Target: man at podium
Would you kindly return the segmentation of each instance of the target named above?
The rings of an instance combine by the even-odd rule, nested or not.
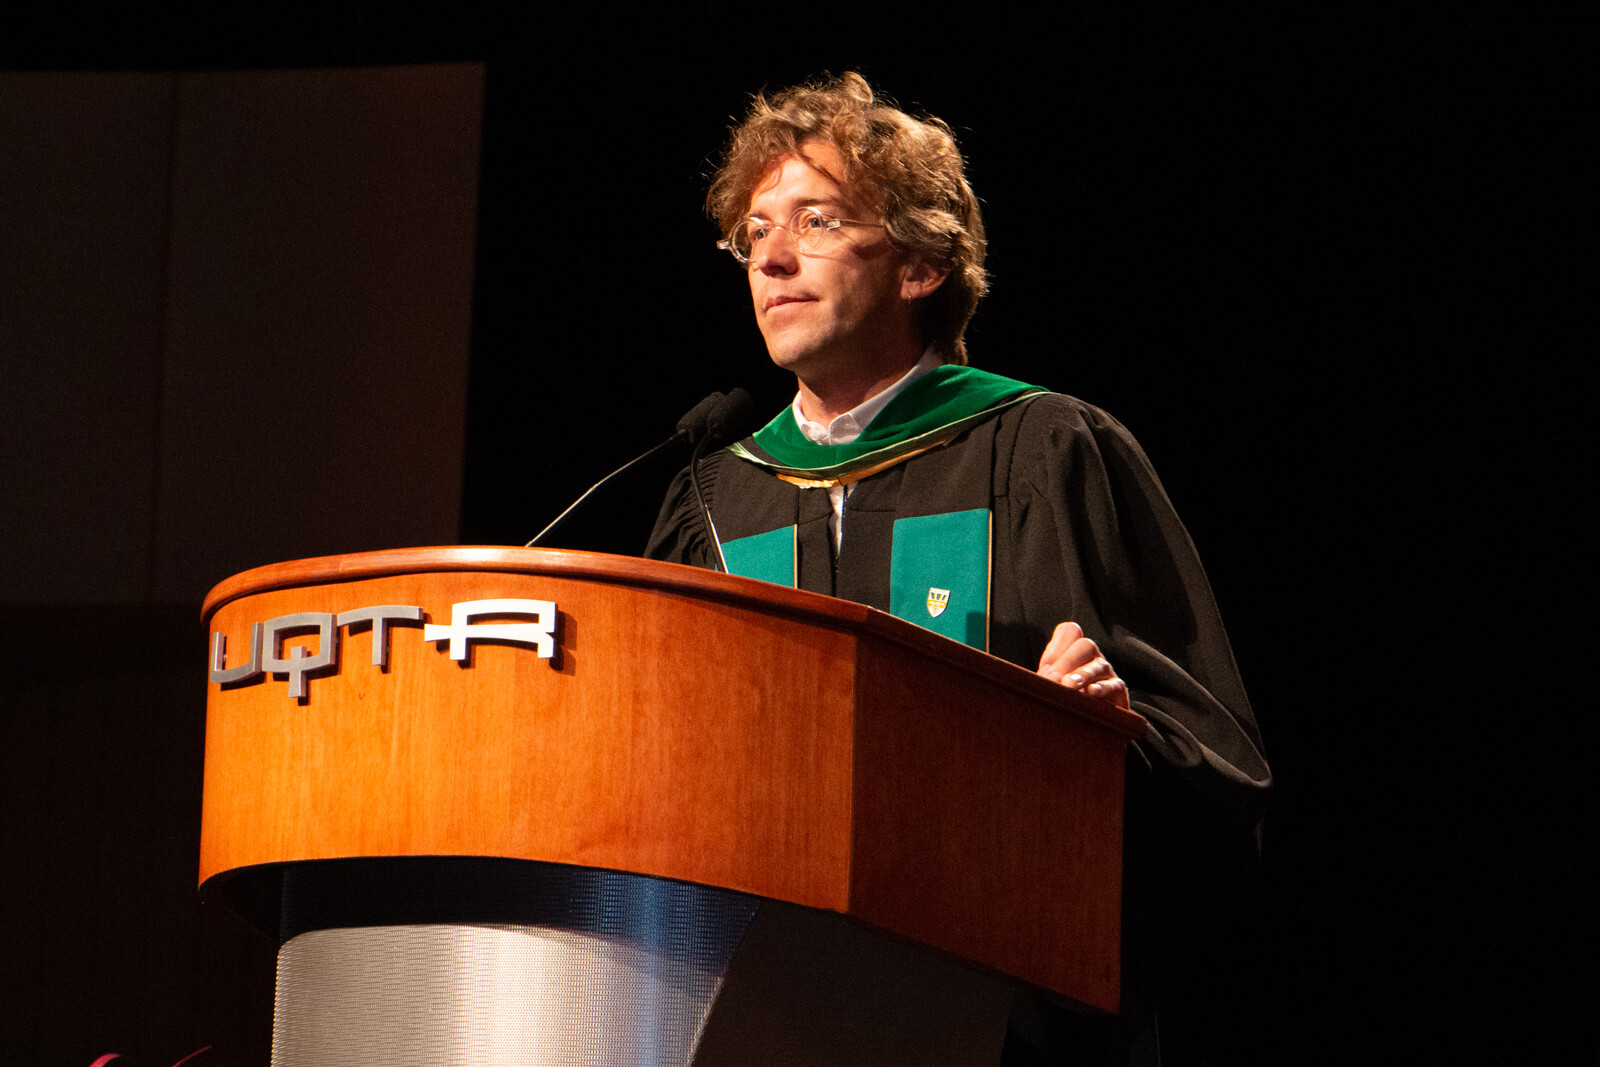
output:
[[[1156,1047],[1154,1011],[1162,986],[1248,892],[1258,858],[1259,819],[1271,776],[1226,634],[1194,547],[1139,445],[1115,419],[1086,402],[970,367],[963,332],[986,288],[984,225],[952,133],[938,118],[917,119],[881,101],[860,76],[850,74],[759,98],[734,132],[707,201],[727,249],[746,274],[759,327],[773,361],[798,377],[795,401],[751,437],[704,458],[694,472],[713,522],[704,522],[688,469],[676,477],[645,555],[772,580],[878,607],[1146,717],[1149,732],[1128,749],[1124,860],[1123,1021],[1084,1037],[1066,1017],[1047,1019],[1007,1045],[1012,1062],[1095,1044],[1116,1059],[1150,1061]]]

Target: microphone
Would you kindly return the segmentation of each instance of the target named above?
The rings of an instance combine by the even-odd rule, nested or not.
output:
[[[705,530],[714,549],[716,569],[728,574],[728,567],[716,529],[698,477],[698,465],[708,445],[714,441],[742,437],[756,428],[758,423],[753,402],[747,391],[736,387],[729,395],[714,394],[691,411],[679,425],[679,433],[685,432],[685,424],[705,410],[705,434],[696,442],[690,463],[690,479]]]
[[[686,440],[692,445],[698,445],[707,438],[721,440],[742,437],[753,429],[756,418],[754,405],[749,393],[744,388],[736,388],[728,394],[714,393],[700,402],[680,419],[677,425],[676,439]]]
[[[712,414],[720,409],[727,401],[727,397],[722,392],[714,392],[698,403],[679,419],[673,440],[683,440],[693,445],[698,443],[705,435],[709,427]]]
[[[698,403],[680,419],[673,435],[604,477],[592,486],[527,543],[523,547],[532,548],[600,487],[637,464],[680,442],[686,442],[697,446],[691,464],[691,481],[695,463],[706,445],[715,440],[728,440],[729,436],[742,437],[755,428],[756,416],[753,402],[748,392],[742,388],[736,388],[729,394],[715,392]],[[696,481],[696,496],[704,510],[704,503]],[[708,523],[710,512],[704,512]]]

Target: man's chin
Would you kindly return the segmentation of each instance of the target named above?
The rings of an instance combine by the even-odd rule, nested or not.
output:
[[[769,356],[774,364],[784,370],[803,377],[806,367],[816,361],[817,352],[808,346],[791,343],[775,343],[768,341]]]

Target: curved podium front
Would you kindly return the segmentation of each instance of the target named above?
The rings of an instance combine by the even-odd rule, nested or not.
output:
[[[503,548],[433,548],[331,557],[259,568],[219,584],[203,608],[212,635],[200,878],[204,894],[237,909],[281,938],[274,1063],[613,1063],[992,1062],[1012,978],[1095,1011],[1117,1010],[1122,779],[1125,740],[1143,733],[1143,720],[867,607],[758,582],[662,563],[584,553]]]

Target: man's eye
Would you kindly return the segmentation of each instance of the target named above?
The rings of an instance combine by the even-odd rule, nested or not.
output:
[[[747,225],[746,230],[747,238],[752,242],[763,240],[768,236],[769,228],[766,224],[758,224],[753,222]]]
[[[808,212],[800,219],[799,228],[805,230],[819,231],[827,228],[827,218],[815,212]]]

